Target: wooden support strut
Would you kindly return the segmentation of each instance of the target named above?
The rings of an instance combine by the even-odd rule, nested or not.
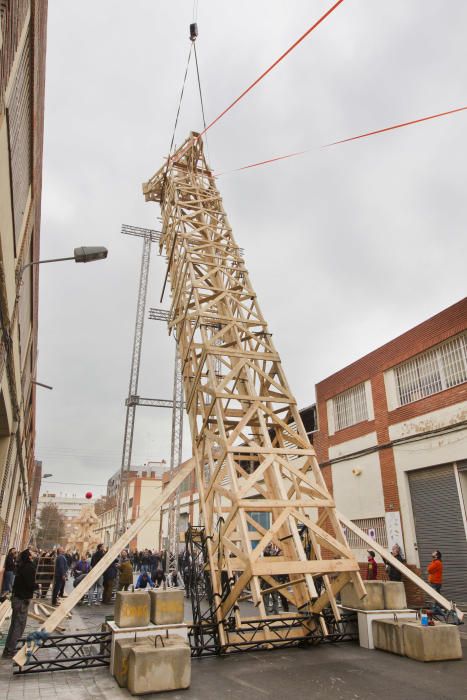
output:
[[[121,551],[140,531],[152,518],[161,507],[173,494],[186,477],[191,473],[195,465],[192,457],[186,464],[175,476],[161,494],[156,497],[147,507],[142,514],[112,546],[100,561],[91,570],[72,592],[54,611],[39,629],[48,632],[52,632],[68,614],[94,584],[117,557]],[[24,666],[27,660],[27,645],[24,645],[17,653],[13,660],[20,666]],[[33,643],[31,651],[37,650],[37,645]]]
[[[352,531],[370,546],[372,550],[379,553],[381,557],[392,565],[419,588],[441,605],[445,609],[450,610],[453,608],[453,604],[443,596],[436,591],[400,561],[394,557],[380,545],[372,539],[362,530],[350,520],[340,513],[336,511],[336,516],[343,526]],[[464,616],[463,612],[454,606],[454,609],[460,621],[462,621]]]

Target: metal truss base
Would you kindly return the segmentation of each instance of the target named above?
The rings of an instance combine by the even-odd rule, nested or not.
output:
[[[23,667],[15,666],[14,674],[26,675],[27,674],[102,667],[109,667],[110,661],[111,631],[87,634],[50,635],[35,652],[31,654],[27,662]],[[24,638],[19,640],[18,648],[22,647],[28,641]]]
[[[211,579],[207,564],[207,539],[203,527],[190,526],[186,533],[186,555],[190,563],[189,591],[192,605],[193,623],[189,628],[189,635],[192,657],[198,657],[308,645],[358,640],[356,617],[355,613],[343,614],[340,621],[336,620],[330,608],[326,608],[320,615],[312,615],[296,613],[286,613],[266,618],[258,617],[243,619],[239,626],[234,615],[222,621],[227,643],[221,646],[219,639],[219,623],[215,615],[229,591],[229,587],[224,591],[222,599],[217,602],[212,592]]]

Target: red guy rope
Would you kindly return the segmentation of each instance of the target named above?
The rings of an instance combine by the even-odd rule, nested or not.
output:
[[[324,148],[353,141],[375,135],[434,119],[467,110],[467,106],[454,109],[402,123],[350,137],[326,144],[320,147]],[[277,161],[295,157],[309,152],[315,149],[308,149],[298,152],[296,152],[268,159],[237,168],[233,170],[217,174],[217,176],[240,171],[257,167]]]

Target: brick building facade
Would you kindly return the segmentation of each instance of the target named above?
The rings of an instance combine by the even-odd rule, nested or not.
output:
[[[45,72],[47,0],[10,0],[0,2],[0,319],[1,323],[0,358],[0,579],[6,550],[11,546],[22,547],[29,543],[34,501],[35,444],[35,385],[38,320],[38,268],[29,264],[39,259]]]
[[[465,603],[467,598],[467,297],[317,384],[316,394],[319,429],[313,434],[313,441],[326,482],[334,495],[337,507],[384,546],[401,545],[408,564],[423,577],[433,549],[439,548],[443,554],[445,569],[444,593],[449,598]],[[350,545],[358,552],[359,561],[366,562],[366,546],[349,536]]]

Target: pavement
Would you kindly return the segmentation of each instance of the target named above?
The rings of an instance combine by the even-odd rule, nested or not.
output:
[[[355,643],[325,644],[315,647],[234,654],[224,657],[210,657],[192,660],[192,683],[188,690],[140,696],[156,700],[283,700],[301,698],[317,700],[395,699],[400,700],[467,700],[467,631],[460,627],[464,658],[460,661],[423,663],[378,651],[362,649]],[[126,689],[121,689],[105,668],[13,676],[11,661],[0,661],[0,699],[19,700],[23,698],[73,700],[111,700],[131,697]],[[107,615],[112,614],[112,606],[78,606],[73,610],[73,619],[66,624],[69,631],[97,631]]]

